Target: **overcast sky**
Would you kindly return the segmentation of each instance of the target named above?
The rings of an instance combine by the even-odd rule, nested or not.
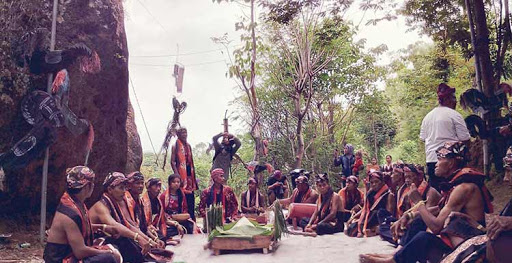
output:
[[[209,142],[212,136],[222,131],[222,120],[226,110],[233,112],[236,107],[228,105],[236,98],[238,91],[235,82],[225,76],[227,69],[226,63],[228,56],[221,52],[222,47],[214,43],[210,38],[228,33],[229,38],[233,40],[232,46],[240,45],[239,33],[235,31],[235,23],[239,21],[244,11],[247,15],[251,9],[234,3],[217,4],[209,0],[126,0],[124,4],[125,10],[125,26],[128,40],[130,77],[141,108],[137,104],[134,92],[130,85],[130,98],[135,111],[136,122],[144,152],[153,152],[150,139],[158,152],[164,138],[167,125],[172,117],[172,107],[171,100],[173,95],[188,103],[188,107],[181,119],[181,124],[188,128],[189,142],[193,145],[202,142]],[[384,43],[389,47],[389,53],[381,59],[381,63],[387,63],[395,52],[421,39],[416,32],[408,32],[403,19],[398,19],[390,22],[382,22],[375,26],[362,26],[356,39],[367,38],[366,48],[372,48]],[[185,65],[183,94],[177,94],[172,74],[175,61]],[[355,8],[347,13],[347,18],[358,24],[364,14]],[[232,121],[231,131],[236,134],[245,132],[243,125]],[[141,109],[149,131],[149,136],[144,126],[140,110]],[[374,15],[366,13],[362,25]]]

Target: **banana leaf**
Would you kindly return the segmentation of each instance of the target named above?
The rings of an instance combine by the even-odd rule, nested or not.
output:
[[[260,235],[269,236],[273,234],[273,225],[269,225],[261,226],[256,222],[251,221],[245,217],[243,217],[236,222],[222,226],[218,226],[210,233],[209,237],[209,241],[216,237],[221,238],[229,238],[251,239],[255,236]]]

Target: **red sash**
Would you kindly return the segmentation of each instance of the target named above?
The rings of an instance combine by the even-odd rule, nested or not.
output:
[[[60,205],[70,208],[80,217],[81,221],[81,232],[86,246],[91,246],[93,242],[92,226],[88,214],[88,210],[85,204],[81,204],[82,209],[79,208],[79,205],[66,191],[60,199]],[[66,215],[69,216],[71,215]]]
[[[57,211],[69,217],[80,227],[80,223],[81,223],[81,233],[86,246],[92,246],[93,240],[92,226],[89,218],[88,213],[87,207],[82,203],[80,208],[79,205],[66,191],[61,198],[59,206],[57,209]],[[62,260],[63,263],[82,262],[82,260],[77,260],[72,252]],[[74,214],[78,215],[81,221],[82,222],[77,222],[72,218],[77,218]]]
[[[484,183],[485,175],[478,171],[471,168],[463,168],[457,172],[450,181],[449,183],[451,186],[450,190],[445,193],[443,197],[439,203],[440,207],[444,207],[447,203],[451,194],[451,193],[456,186],[463,183],[472,183],[476,184],[479,188],[481,192],[483,200],[485,213],[493,213],[493,207],[492,202],[493,198]],[[440,235],[440,237],[447,246],[454,248],[448,236],[444,235]]]

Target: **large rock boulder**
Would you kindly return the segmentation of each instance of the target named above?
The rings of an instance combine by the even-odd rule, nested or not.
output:
[[[57,28],[56,49],[63,49],[81,41],[97,52],[101,61],[101,72],[94,74],[80,72],[76,64],[69,68],[71,92],[69,106],[78,117],[88,119],[95,128],[95,141],[89,159],[89,165],[97,174],[95,190],[89,204],[98,199],[102,191],[102,183],[107,173],[111,171],[130,172],[139,169],[142,161],[142,150],[134,119],[133,111],[129,98],[128,51],[124,25],[124,18],[122,0],[60,0]],[[19,67],[11,56],[17,50],[16,41],[26,33],[37,28],[51,28],[52,0],[37,1],[25,0],[5,0],[0,3],[0,24],[2,24],[0,46],[0,153],[7,150],[30,130],[31,126],[24,121],[20,109],[20,102],[26,94],[34,89],[46,90],[46,76],[35,76],[29,73],[26,67]],[[38,211],[40,202],[43,155],[24,168],[5,171],[4,189],[0,189],[0,213]],[[84,164],[87,135],[75,137],[63,127],[58,129],[58,139],[50,148],[48,187],[48,203],[49,211],[53,210],[65,188],[65,168]]]

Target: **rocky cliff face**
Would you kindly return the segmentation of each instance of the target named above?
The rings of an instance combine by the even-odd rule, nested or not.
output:
[[[89,159],[89,165],[97,174],[96,187],[90,202],[97,200],[102,190],[101,184],[107,173],[111,171],[129,172],[139,169],[142,159],[142,150],[134,119],[133,110],[129,100],[128,51],[124,26],[124,18],[122,0],[60,0],[57,28],[56,49],[62,49],[81,42],[97,52],[101,61],[101,72],[94,74],[82,73],[76,64],[69,68],[71,91],[69,105],[71,109],[78,117],[88,119],[94,127],[95,139]],[[30,74],[26,68],[17,66],[12,54],[16,52],[17,46],[15,42],[26,33],[37,28],[51,28],[51,20],[52,0],[37,1],[25,0],[7,0],[0,3],[0,23],[1,27],[0,52],[0,152],[4,152],[29,131],[30,127],[21,116],[20,103],[24,95],[35,89],[46,90],[46,76],[35,76]],[[22,169],[5,171],[5,191],[0,190],[0,214],[15,211],[37,211],[40,203],[40,191],[43,155]],[[48,187],[48,199],[50,211],[55,207],[61,194],[65,189],[65,168],[84,164],[87,135],[75,137],[63,127],[58,130],[58,141],[50,147]]]

